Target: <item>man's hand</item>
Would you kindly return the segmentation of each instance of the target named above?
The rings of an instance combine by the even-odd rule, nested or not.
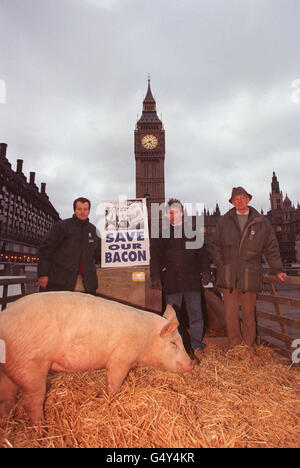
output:
[[[282,282],[284,282],[287,275],[285,274],[287,273],[282,272],[277,274],[277,278]]]
[[[41,288],[46,288],[48,284],[48,280],[49,280],[48,276],[41,276],[43,277],[39,277],[37,283]]]
[[[202,273],[202,284],[203,286],[207,286],[209,283],[213,282],[213,279],[211,274],[209,273]]]

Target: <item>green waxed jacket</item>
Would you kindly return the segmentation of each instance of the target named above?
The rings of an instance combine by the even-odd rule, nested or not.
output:
[[[273,228],[266,218],[257,212],[254,208],[249,206],[249,216],[243,232],[241,231],[237,217],[235,208],[231,209],[222,217],[217,226],[213,240],[213,253],[215,266],[217,267],[217,286],[227,289],[232,289],[237,288],[243,291],[248,291],[257,292],[261,290],[262,280],[262,255],[264,255],[269,265],[275,274],[282,272],[282,266],[278,243]]]

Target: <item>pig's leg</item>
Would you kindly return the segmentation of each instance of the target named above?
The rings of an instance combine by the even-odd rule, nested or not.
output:
[[[0,369],[0,417],[4,417],[8,415],[16,401],[16,397],[18,389],[17,385],[7,376]]]
[[[113,396],[119,391],[121,386],[123,382],[130,370],[132,366],[127,362],[123,362],[119,359],[114,359],[109,362],[107,366],[107,391],[109,395]]]
[[[26,410],[33,424],[38,424],[43,418],[43,409],[46,391],[46,379],[44,378],[43,380],[27,389],[23,391],[23,403]]]
[[[30,388],[29,390],[23,391],[23,403],[26,410],[33,424],[38,424],[43,418],[43,407],[45,398],[46,388],[46,383],[45,381],[38,386],[40,387]]]
[[[26,369],[26,375],[24,375],[20,384],[22,391],[22,401],[25,408],[31,420],[34,424],[38,424],[43,418],[43,409],[46,391],[46,379],[48,372],[49,367],[43,367],[31,366]]]

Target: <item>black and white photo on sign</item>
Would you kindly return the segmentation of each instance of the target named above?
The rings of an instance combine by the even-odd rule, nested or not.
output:
[[[102,257],[101,261],[102,267],[136,266],[149,265],[150,261],[149,244],[148,221],[147,207],[145,199],[137,199],[129,200],[121,198],[118,200],[106,200],[101,202],[101,227]]]

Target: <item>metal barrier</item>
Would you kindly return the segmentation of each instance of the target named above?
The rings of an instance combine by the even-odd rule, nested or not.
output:
[[[37,280],[36,278],[23,278],[0,279],[0,286],[3,286],[3,294],[0,300],[0,305],[3,311],[6,308],[7,304],[13,302],[27,294],[38,291],[38,287],[36,284]],[[21,294],[13,295],[9,296],[8,291],[9,285],[21,285]],[[30,288],[26,287],[29,285],[34,285]]]
[[[274,312],[263,310],[257,305],[256,313],[257,317],[257,326],[258,342],[265,343],[274,347],[282,354],[287,357],[291,358],[293,351],[292,345],[295,340],[300,337],[300,298],[296,298],[290,297],[293,292],[289,292],[289,297],[279,295],[275,285],[291,285],[300,286],[300,276],[287,276],[284,284],[275,276],[264,276],[263,280],[268,286],[270,290],[270,294],[257,294],[257,301],[261,301],[267,304],[273,304],[274,308]],[[291,314],[287,313],[292,316],[288,317],[282,310],[282,306],[287,306],[287,308],[295,308]],[[266,325],[266,321],[271,323],[271,325]],[[294,295],[297,290],[295,288]]]

